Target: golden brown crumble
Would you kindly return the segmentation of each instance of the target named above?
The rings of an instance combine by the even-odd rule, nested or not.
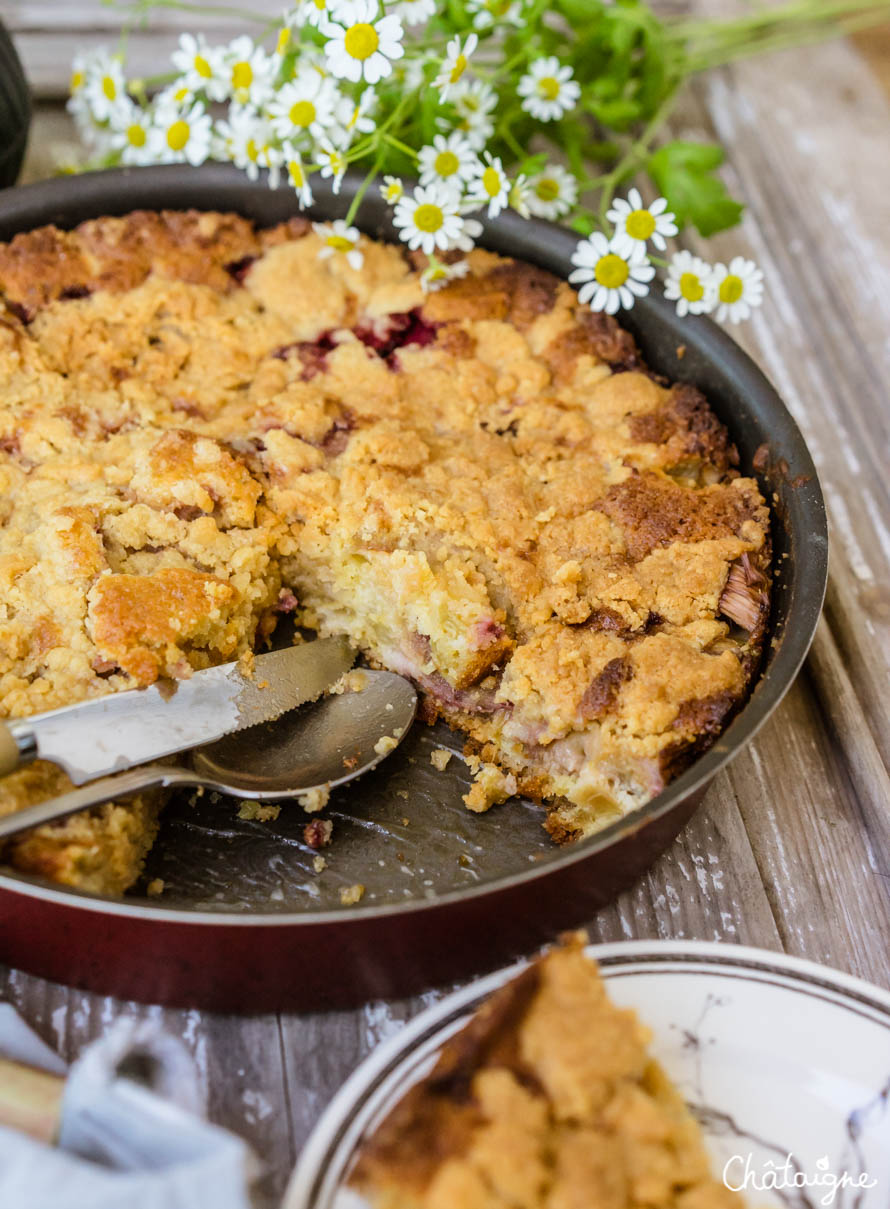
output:
[[[744,1201],[711,1175],[700,1129],[663,1070],[646,1052],[650,1036],[633,1011],[613,1006],[594,962],[584,955],[581,938],[574,938],[535,963],[484,1002],[467,1025],[444,1045],[432,1073],[412,1087],[363,1145],[350,1181],[378,1209],[593,1209],[741,1209]]]
[[[560,839],[585,834],[650,798],[713,738],[747,690],[763,637],[768,600],[768,514],[753,480],[737,476],[735,451],[702,397],[689,386],[668,388],[647,373],[631,338],[610,317],[590,314],[567,285],[544,271],[475,251],[468,276],[430,297],[400,249],[363,239],[364,267],[357,273],[340,258],[318,259],[319,240],[300,219],[263,233],[232,214],[138,213],[86,223],[70,233],[45,227],[0,246],[0,369],[5,387],[0,412],[0,711],[18,717],[245,656],[284,611],[324,633],[346,631],[374,663],[410,674],[423,690],[425,717],[442,716],[472,737],[482,776],[467,803],[478,810],[516,789],[549,801],[549,829]],[[104,809],[22,837],[7,849],[6,860],[63,880],[117,892],[133,879],[154,833],[156,807],[138,802]],[[6,779],[0,810],[15,809],[67,784],[59,772],[39,765]]]

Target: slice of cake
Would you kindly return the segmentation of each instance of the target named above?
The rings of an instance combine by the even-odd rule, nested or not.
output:
[[[467,1025],[445,1044],[431,1074],[414,1086],[363,1144],[349,1182],[376,1209],[734,1209],[743,1209],[743,1200],[712,1176],[700,1128],[663,1070],[646,1052],[650,1034],[631,1010],[617,1008],[610,1001],[595,962],[584,955],[582,937],[577,936],[539,960],[484,1002]]]
[[[0,713],[19,717],[236,658],[270,633],[280,610],[324,634],[346,633],[371,663],[409,675],[423,691],[427,720],[440,716],[467,735],[475,782],[465,802],[478,811],[519,791],[547,804],[547,828],[558,842],[584,836],[648,801],[713,740],[748,692],[762,646],[769,603],[769,517],[755,482],[736,473],[737,454],[703,397],[690,386],[669,386],[646,370],[631,338],[608,316],[591,314],[568,285],[547,272],[476,250],[466,276],[431,296],[422,292],[420,267],[398,247],[363,239],[360,270],[332,255],[302,219],[260,233],[234,214],[140,213],[88,222],[69,233],[46,227],[0,245],[0,589]],[[107,810],[43,831],[58,876],[80,885],[79,862],[57,859],[73,829],[93,828],[96,853],[104,851]],[[45,767],[0,783],[0,811],[13,809],[61,782]],[[135,870],[154,832],[151,810],[129,833]]]

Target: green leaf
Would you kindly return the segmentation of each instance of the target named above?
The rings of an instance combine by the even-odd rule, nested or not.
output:
[[[741,217],[744,206],[730,198],[722,181],[715,173],[724,160],[724,154],[720,146],[677,140],[662,147],[648,158],[647,168],[660,192],[665,196],[680,225],[691,223],[706,237],[736,225]]]
[[[573,218],[570,224],[573,230],[586,237],[590,235],[596,229],[596,225],[592,218],[586,214],[579,214],[577,217]]]

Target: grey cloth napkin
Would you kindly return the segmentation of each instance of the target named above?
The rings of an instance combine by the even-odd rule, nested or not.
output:
[[[48,1147],[18,1131],[0,1126],[0,1206],[4,1209],[250,1209],[248,1186],[257,1166],[250,1150],[240,1138],[200,1118],[200,1088],[191,1058],[181,1043],[153,1027],[121,1020],[100,1040],[90,1045],[68,1072],[58,1146]],[[0,1055],[59,1074],[65,1073],[65,1065],[23,1022],[9,1004],[0,1004]],[[137,1069],[149,1086],[134,1081],[122,1072]]]

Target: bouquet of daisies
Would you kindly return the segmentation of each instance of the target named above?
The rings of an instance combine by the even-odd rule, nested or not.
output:
[[[79,56],[74,64],[69,105],[90,153],[89,166],[230,161],[254,179],[264,172],[271,187],[292,186],[301,207],[312,206],[314,179],[329,180],[335,193],[350,166],[366,171],[345,220],[317,225],[325,256],[342,255],[359,268],[362,256],[354,218],[367,188],[380,187],[401,240],[425,254],[424,288],[433,289],[467,270],[462,258],[482,232],[479,216],[495,217],[509,206],[521,215],[569,222],[580,234],[571,280],[593,310],[615,313],[648,292],[658,266],[665,270],[665,293],[681,315],[715,312],[717,319],[738,322],[763,300],[762,272],[747,258],[713,266],[683,250],[666,259],[668,241],[687,223],[707,235],[737,223],[742,207],[728,196],[716,171],[723,157],[719,147],[679,141],[654,145],[679,87],[689,75],[747,52],[788,44],[790,31],[806,40],[879,15],[887,0],[805,0],[734,23],[660,21],[641,0],[354,0],[301,0],[279,21],[223,45],[209,46],[202,35],[183,34],[168,71],[150,80],[126,80],[123,56],[101,49]],[[647,204],[637,187],[618,197],[617,190],[640,174],[648,177],[655,198]],[[135,0],[135,14],[144,16],[157,0]]]

